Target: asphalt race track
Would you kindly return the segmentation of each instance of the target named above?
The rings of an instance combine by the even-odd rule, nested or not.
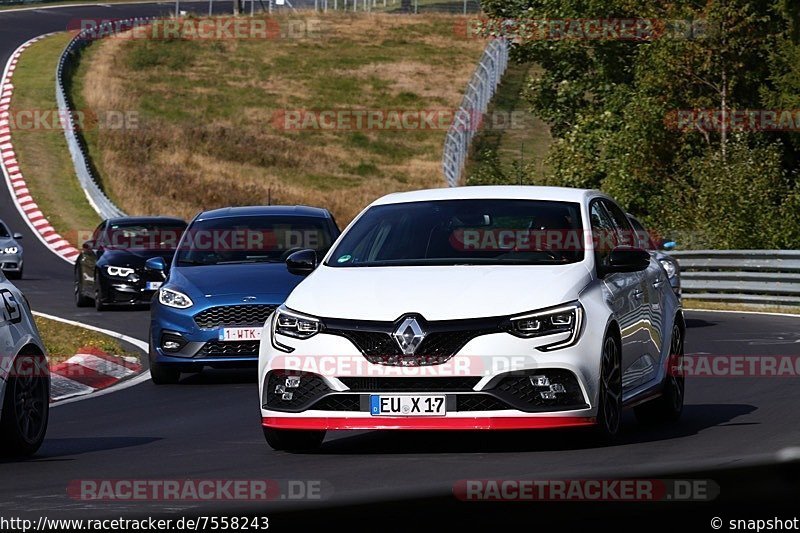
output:
[[[409,433],[369,432],[331,434],[316,454],[293,454],[271,451],[261,433],[255,373],[207,372],[174,386],[155,387],[149,381],[118,392],[53,408],[46,442],[33,460],[0,463],[0,516],[80,517],[215,512],[244,509],[252,514],[260,509],[246,503],[146,502],[81,501],[66,496],[69,481],[84,479],[278,479],[323,480],[324,505],[346,505],[364,502],[448,496],[456,480],[475,478],[518,478],[547,479],[648,476],[775,463],[780,451],[800,445],[800,389],[795,378],[696,378],[687,380],[687,403],[682,421],[673,427],[641,428],[629,415],[619,444],[602,448],[587,447],[578,432],[478,433]],[[146,340],[147,311],[113,311],[101,313],[74,307],[72,296],[72,266],[48,251],[22,222],[4,185],[0,189],[0,216],[13,230],[25,233],[26,278],[19,283],[35,310],[81,321]],[[686,350],[690,354],[775,356],[800,354],[800,320],[791,317],[689,312]],[[0,64],[4,65],[12,51],[21,43],[40,34],[65,29],[69,20],[82,17],[124,18],[169,12],[173,4],[79,7],[0,13]],[[320,504],[283,502],[276,502],[281,509]],[[227,11],[228,3],[214,2]],[[722,495],[728,486],[720,483]]]

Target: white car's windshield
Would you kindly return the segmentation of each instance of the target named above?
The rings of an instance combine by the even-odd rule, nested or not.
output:
[[[333,267],[353,267],[476,264],[567,264],[583,260],[582,223],[579,204],[564,202],[498,199],[482,200],[451,200],[416,202],[373,206],[367,211],[346,234],[326,264]]]

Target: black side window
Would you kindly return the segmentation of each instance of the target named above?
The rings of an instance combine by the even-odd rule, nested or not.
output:
[[[106,222],[101,222],[94,231],[91,238],[95,243],[99,244],[103,235],[103,233]]]
[[[631,224],[635,232],[637,240],[637,246],[645,250],[654,250],[655,248],[648,231],[644,227],[638,220],[633,218],[629,218]]]
[[[590,205],[590,215],[593,241],[595,250],[595,260],[597,266],[603,265],[611,251],[618,245],[618,236],[617,229],[605,208],[601,205],[600,201],[595,200]]]
[[[612,219],[617,230],[618,234],[618,245],[633,246],[638,245],[635,235],[628,218],[623,210],[613,202],[603,199],[601,201]]]

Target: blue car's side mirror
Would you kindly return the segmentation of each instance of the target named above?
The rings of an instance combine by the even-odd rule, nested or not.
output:
[[[167,269],[167,265],[163,257],[153,257],[146,260],[145,265],[146,270],[158,272],[165,273]]]
[[[670,250],[674,249],[677,245],[677,243],[673,241],[664,241],[666,242],[662,242],[661,246],[663,250]]]

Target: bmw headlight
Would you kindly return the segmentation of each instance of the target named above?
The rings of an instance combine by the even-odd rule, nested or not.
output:
[[[534,338],[560,334],[569,334],[566,340],[539,347],[540,351],[548,351],[567,347],[575,344],[580,336],[583,319],[583,309],[579,303],[573,302],[564,305],[510,318],[510,333],[516,336],[524,338]]]
[[[676,268],[674,264],[670,261],[664,259],[658,260],[662,266],[671,280],[676,274]]]
[[[307,339],[314,336],[320,331],[321,327],[319,319],[290,310],[283,305],[276,310],[273,322],[273,332],[279,334],[299,339]]]
[[[134,273],[136,271],[132,268],[113,266],[107,266],[106,269],[108,275],[118,277],[126,277]]]
[[[19,252],[19,248],[16,246],[10,246],[12,247],[7,247],[3,248],[3,253],[6,254],[15,254]]]
[[[194,304],[189,297],[183,293],[178,291],[166,288],[161,288],[159,291],[159,302],[166,306],[181,309],[185,309],[190,307]]]

